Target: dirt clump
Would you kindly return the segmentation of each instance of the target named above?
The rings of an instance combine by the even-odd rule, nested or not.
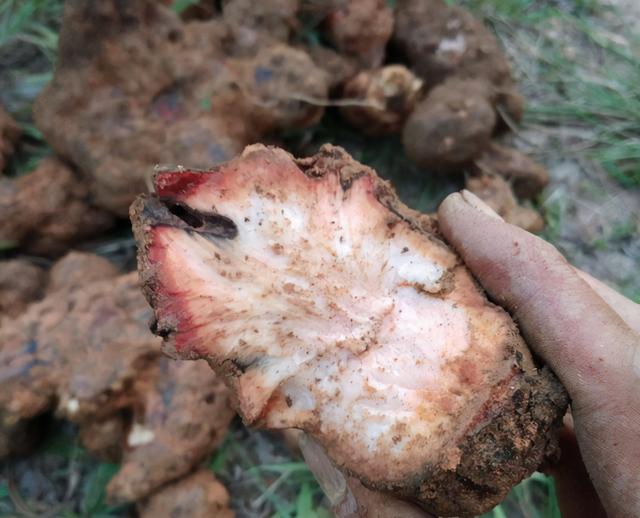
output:
[[[29,174],[13,178],[0,178],[0,240],[16,244],[22,251],[49,256],[55,256],[65,252],[69,246],[109,228],[113,222],[113,218],[110,214],[94,205],[87,183],[81,180],[69,166],[55,158],[46,158]]]
[[[48,276],[47,293],[52,293],[64,288],[73,289],[80,289],[88,283],[101,280],[112,279],[118,276],[119,272],[117,268],[112,262],[105,258],[92,253],[86,252],[72,251],[67,254],[56,262],[48,272]]]
[[[0,261],[0,318],[5,317],[14,317],[22,313],[29,304],[39,299],[43,294],[46,283],[46,273],[43,268],[26,259],[12,259],[14,260]]]
[[[481,172],[500,175],[508,181],[516,196],[522,199],[532,199],[542,192],[549,182],[549,174],[547,170],[520,151],[492,142],[488,148],[475,160],[475,165]]]
[[[422,87],[422,81],[415,76],[405,67],[401,65],[389,65],[378,69],[362,71],[345,84],[343,90],[343,98],[362,104],[355,104],[351,106],[343,106],[340,110],[345,119],[352,125],[366,134],[373,135],[381,135],[398,133],[402,128],[406,118],[414,109]]]
[[[229,405],[229,392],[221,379],[216,377],[205,361],[179,362],[163,357],[134,382],[133,392],[137,395],[137,405],[129,432],[120,470],[108,485],[107,492],[113,501],[133,501],[142,498],[166,482],[182,476],[207,457],[222,441],[234,414]]]
[[[207,365],[199,362],[178,363],[160,356],[158,339],[150,333],[147,326],[151,313],[139,290],[137,274],[114,276],[108,268],[102,268],[104,280],[78,284],[72,275],[67,286],[57,281],[57,289],[39,302],[32,304],[16,319],[2,321],[0,328],[0,417],[0,444],[6,445],[3,455],[11,454],[18,431],[28,430],[34,419],[48,411],[77,424],[88,449],[104,458],[121,459],[122,467],[112,481],[109,490],[110,498],[121,501],[141,498],[165,483],[186,474],[220,443],[233,414],[228,405],[228,393],[222,382],[212,375]],[[56,274],[60,275],[72,263],[88,263],[72,255],[62,260]]]
[[[0,105],[0,174],[4,169],[10,156],[14,153],[16,144],[21,134],[21,130],[18,124],[4,108]]]
[[[184,359],[204,358],[234,391],[236,406],[245,423],[272,429],[300,428],[317,440],[337,466],[367,486],[420,504],[426,510],[438,516],[474,516],[488,511],[506,496],[510,488],[557,454],[557,433],[568,404],[567,394],[549,368],[537,366],[510,315],[487,299],[457,255],[442,241],[434,218],[413,211],[399,201],[390,185],[338,147],[324,146],[316,156],[297,160],[282,150],[254,144],[239,157],[210,171],[161,171],[155,177],[156,194],[141,196],[131,208],[143,289],[157,319],[156,333],[163,337],[165,352]]]
[[[138,505],[138,511],[140,518],[233,518],[234,514],[229,507],[229,495],[226,489],[215,477],[210,471],[200,470],[175,482],[164,486],[146,500]]]
[[[268,0],[257,2],[250,0],[225,0],[222,6],[222,16],[229,28],[231,43],[229,50],[231,56],[252,56],[261,49],[277,43],[284,43],[289,41],[299,28],[298,14],[299,4],[298,0]]]
[[[136,194],[146,190],[148,177],[155,165],[188,163],[189,167],[206,167],[225,161],[240,151],[247,143],[261,139],[265,134],[287,128],[314,123],[322,113],[322,108],[299,99],[326,97],[326,79],[303,51],[281,46],[275,49],[258,45],[257,52],[248,51],[241,57],[229,57],[228,47],[234,43],[234,20],[249,8],[241,2],[230,2],[224,6],[227,18],[185,22],[165,7],[149,0],[95,2],[84,0],[66,3],[60,37],[60,57],[54,78],[36,101],[35,114],[37,124],[55,151],[75,164],[86,177],[98,204],[119,215],[125,215]],[[241,26],[243,35],[254,23],[245,18]],[[285,97],[292,92],[295,98]]]
[[[394,22],[393,13],[384,0],[352,0],[345,2],[335,2],[335,7],[328,15],[324,23],[327,37],[338,51],[357,60],[362,67],[369,68],[377,67],[381,65],[385,57],[386,46],[392,35]]]
[[[541,215],[537,211],[532,208],[519,205],[509,185],[505,179],[499,175],[485,173],[475,176],[471,176],[466,179],[466,189],[477,195],[481,199],[503,218],[507,222],[521,227],[530,232],[540,232],[544,227],[544,221]]]

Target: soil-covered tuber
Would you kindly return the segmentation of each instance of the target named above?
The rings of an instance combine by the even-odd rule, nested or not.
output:
[[[161,171],[155,177],[156,194],[140,197],[130,211],[139,248],[139,267],[144,290],[157,318],[156,332],[165,338],[164,351],[181,358],[205,358],[233,389],[238,410],[247,424],[277,429],[296,427],[315,437],[336,465],[372,488],[414,501],[438,516],[469,516],[485,512],[507,495],[510,488],[558,451],[556,433],[567,405],[567,393],[547,367],[537,367],[508,313],[489,302],[457,255],[441,239],[434,218],[411,211],[398,200],[391,187],[341,149],[325,145],[315,157],[297,160],[282,150],[257,145],[246,148],[242,156],[211,171]]]
[[[113,224],[113,217],[106,211],[95,206],[87,184],[67,165],[55,158],[46,158],[29,174],[14,178],[0,178],[0,239],[31,253],[54,256],[64,253],[71,245],[107,229]]]
[[[41,301],[31,304],[19,318],[1,320],[0,332],[0,457],[24,450],[24,437],[28,438],[37,417],[48,411],[79,425],[81,439],[90,451],[104,458],[123,461],[121,468],[108,487],[109,497],[118,501],[133,500],[144,497],[165,483],[188,473],[221,443],[233,413],[228,404],[229,393],[221,380],[215,376],[204,362],[177,362],[160,356],[158,339],[147,330],[151,312],[139,291],[136,273],[114,277],[107,267],[101,269],[104,280],[78,284],[73,275],[65,287],[59,276],[71,263],[79,264],[78,257],[72,255],[53,268],[57,281],[52,279],[55,289]]]
[[[549,173],[545,168],[518,150],[500,145],[494,142],[475,160],[476,168],[484,173],[497,174],[508,180],[516,196],[523,199],[531,199],[538,195],[549,182]]]
[[[242,57],[229,57],[229,46],[233,44],[232,27],[224,18],[186,22],[160,4],[152,0],[104,1],[80,0],[66,3],[60,36],[59,62],[52,81],[35,103],[36,122],[53,149],[76,165],[86,177],[98,204],[117,214],[125,215],[136,194],[145,190],[147,176],[156,164],[179,164],[188,160],[189,165],[203,167],[228,160],[245,146],[269,133],[316,122],[323,109],[309,100],[326,97],[326,78],[305,53],[280,43],[273,50],[271,45],[257,45],[257,54],[241,52]],[[228,12],[243,2],[231,2],[227,7],[227,17],[235,18]]]
[[[521,227],[531,232],[540,232],[544,227],[544,221],[541,215],[532,208],[519,205],[518,202],[506,180],[502,177],[495,174],[481,173],[481,174],[468,177],[466,180],[466,188],[478,196],[507,222]]]
[[[22,313],[29,304],[39,299],[43,294],[46,282],[46,273],[43,268],[26,259],[12,259],[14,260],[0,261],[0,318],[5,317],[14,317]]]
[[[399,0],[396,5],[396,21],[393,42],[406,57],[415,73],[425,81],[427,87],[432,87],[452,77],[485,80],[491,87],[490,97],[494,105],[500,108],[512,119],[517,121],[522,117],[523,102],[514,84],[508,62],[494,35],[466,9],[456,6],[450,6],[443,0]]]
[[[426,98],[419,103],[409,117],[404,127],[402,136],[403,146],[408,157],[420,166],[439,171],[459,170],[463,166],[469,163],[488,147],[496,122],[496,116],[486,94],[489,87],[484,81],[453,78],[431,90]]]
[[[146,500],[138,505],[139,518],[233,518],[234,514],[229,507],[229,494],[225,488],[210,471],[202,469],[176,482],[164,486]]]
[[[330,12],[325,21],[325,25],[327,37],[340,52],[357,60],[361,66],[368,68],[380,66],[384,59],[387,44],[392,35],[394,22],[393,13],[384,0],[351,0],[344,2],[336,2],[335,9]]]

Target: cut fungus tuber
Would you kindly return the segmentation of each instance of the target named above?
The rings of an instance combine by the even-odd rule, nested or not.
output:
[[[432,513],[445,516],[469,516],[485,512],[505,497],[511,487],[557,453],[557,430],[567,406],[567,394],[549,368],[537,366],[508,313],[489,302],[457,255],[440,239],[435,218],[409,210],[374,171],[356,162],[340,148],[325,145],[315,157],[297,160],[282,150],[257,145],[246,148],[242,156],[211,171],[160,171],[155,176],[156,194],[142,196],[132,205],[131,214],[139,247],[139,267],[145,293],[156,314],[156,333],[164,337],[164,351],[179,358],[205,358],[233,389],[239,412],[247,424],[275,429],[300,428],[317,439],[337,466],[369,487],[414,501]]]

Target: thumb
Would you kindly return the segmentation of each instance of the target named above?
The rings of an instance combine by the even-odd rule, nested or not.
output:
[[[576,431],[585,462],[598,492],[612,515],[627,515],[632,508],[640,514],[640,476],[636,467],[640,457],[640,443],[637,439],[640,428],[640,351],[639,336],[576,271],[552,245],[525,231],[504,222],[471,193],[451,194],[441,205],[438,212],[440,228],[444,236],[458,251],[467,265],[492,298],[510,311],[530,346],[552,367],[572,397],[572,408],[576,423]],[[627,315],[634,305],[637,314],[637,305],[630,304],[625,310]]]

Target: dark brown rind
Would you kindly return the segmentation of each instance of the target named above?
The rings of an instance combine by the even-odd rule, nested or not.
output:
[[[442,469],[429,470],[424,477],[407,488],[390,485],[371,484],[364,480],[364,484],[373,489],[390,492],[414,502],[426,510],[439,516],[473,517],[485,512],[504,500],[511,488],[545,463],[557,461],[559,454],[557,434],[562,425],[562,419],[568,404],[568,395],[553,372],[545,365],[533,376],[521,372],[514,377],[508,395],[497,400],[486,412],[491,416],[489,421],[473,430],[459,446],[463,453],[459,463],[454,471]]]

